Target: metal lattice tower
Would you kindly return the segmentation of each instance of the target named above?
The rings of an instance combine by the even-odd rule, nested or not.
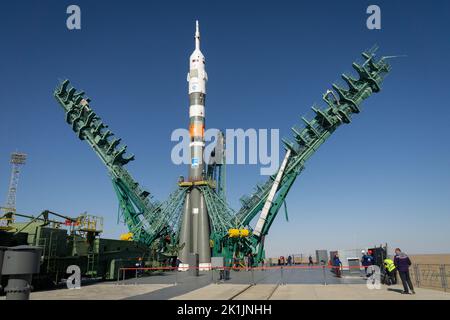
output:
[[[25,164],[27,156],[26,154],[17,152],[11,153],[11,158],[10,162],[12,166],[9,186],[7,199],[5,207],[3,209],[8,212],[16,212],[16,195],[19,178],[20,172],[20,167]]]

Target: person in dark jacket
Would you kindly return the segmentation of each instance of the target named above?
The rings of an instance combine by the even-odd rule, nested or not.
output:
[[[394,264],[398,271],[404,288],[404,290],[401,294],[409,294],[410,289],[412,294],[416,294],[415,293],[410,277],[409,270],[409,266],[411,265],[411,261],[407,255],[400,250],[400,248],[396,248],[395,251]]]
[[[254,262],[254,258],[252,253],[249,253],[248,256],[248,269],[250,270],[253,266]]]
[[[340,278],[341,277],[341,273],[342,263],[340,259],[339,258],[339,254],[336,254],[333,259],[333,268],[335,272],[336,276]]]
[[[308,259],[309,260],[308,265],[309,266],[313,266],[314,264],[312,256],[310,255]]]
[[[136,276],[139,276],[143,274],[144,272],[142,268],[144,268],[144,262],[142,257],[139,257],[138,260],[135,265],[136,269]]]

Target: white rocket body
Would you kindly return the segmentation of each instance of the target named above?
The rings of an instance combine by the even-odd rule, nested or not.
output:
[[[189,72],[187,76],[189,97],[189,122],[191,162],[189,168],[189,181],[200,181],[205,180],[203,155],[205,144],[204,136],[205,124],[205,105],[207,74],[205,70],[205,58],[200,49],[200,35],[198,21],[196,22],[195,43],[195,48],[189,59]],[[210,230],[209,218],[204,197],[200,189],[196,187],[192,187],[188,192],[186,198],[180,234],[180,245],[184,243],[184,247],[180,253],[180,269],[183,270],[189,267],[188,258],[190,254],[198,254],[200,270],[209,270],[211,265]]]

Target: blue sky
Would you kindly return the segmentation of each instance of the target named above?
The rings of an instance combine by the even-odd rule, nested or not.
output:
[[[366,101],[363,112],[355,117],[353,122],[340,128],[310,160],[288,195],[289,223],[281,212],[271,229],[266,243],[268,254],[311,253],[316,249],[352,248],[387,242],[392,247],[398,246],[410,253],[448,252],[450,241],[450,154],[448,129],[450,120],[449,59],[450,4],[446,1],[413,1],[199,1],[193,2],[161,1],[18,1],[1,3],[0,18],[0,197],[6,199],[10,171],[8,154],[16,149],[28,153],[29,159],[22,172],[17,195],[17,210],[31,215],[47,209],[73,216],[85,211],[105,217],[105,236],[116,237],[127,229],[116,221],[118,204],[105,168],[85,142],[79,141],[64,120],[64,115],[51,94],[59,79],[69,78],[77,88],[84,89],[92,100],[91,106],[137,157],[128,167],[134,177],[162,201],[175,188],[177,177],[187,173],[187,167],[173,165],[170,158],[172,129],[188,126],[188,102],[186,77],[189,56],[193,49],[194,20],[199,19],[209,79],[206,107],[208,128],[279,128],[281,137],[290,136],[290,126],[300,123],[300,119],[342,73],[351,70],[351,64],[363,50],[378,43],[380,55],[407,54],[406,58],[396,59],[382,91]],[[227,167],[228,198],[233,208],[239,209],[238,197],[251,191],[256,182],[264,180],[257,165]],[[82,14],[82,30],[70,32],[66,27],[66,7],[71,4],[79,4]],[[382,15],[382,30],[367,30],[365,10],[369,4],[379,4]]]

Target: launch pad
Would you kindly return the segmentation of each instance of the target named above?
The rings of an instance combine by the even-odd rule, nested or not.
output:
[[[194,267],[204,270],[211,269],[211,257],[222,257],[224,266],[238,265],[247,256],[253,256],[253,266],[258,264],[265,259],[264,245],[265,239],[294,182],[304,168],[306,162],[331,135],[341,125],[350,123],[354,115],[360,113],[360,104],[373,93],[379,92],[385,75],[391,70],[386,58],[375,59],[375,48],[362,53],[363,62],[351,64],[358,74],[358,78],[343,73],[346,88],[335,84],[322,96],[325,106],[313,105],[314,118],[301,117],[301,125],[292,127],[293,139],[283,139],[285,154],[279,169],[263,183],[256,186],[252,194],[241,198],[242,207],[236,212],[228,205],[225,195],[225,153],[226,143],[223,134],[219,134],[218,141],[208,164],[204,160],[205,103],[207,75],[204,56],[200,50],[200,30],[197,22],[195,34],[195,49],[189,60],[189,72],[187,78],[189,85],[189,105],[190,159],[188,180],[181,179],[176,188],[164,202],[155,201],[150,192],[142,188],[124,167],[134,159],[134,155],[126,155],[127,149],[102,120],[91,108],[91,99],[70,85],[69,79],[64,81],[54,90],[54,96],[65,112],[65,119],[80,140],[86,141],[106,166],[111,177],[113,187],[117,195],[123,219],[135,241],[159,247],[159,251],[180,258],[180,270]],[[198,265],[189,265],[188,260],[196,261],[198,256]],[[250,225],[257,218],[256,225]]]
[[[362,278],[346,278],[340,279],[328,276],[326,285],[324,285],[321,270],[312,269],[301,272],[294,270],[285,274],[286,284],[280,284],[280,270],[265,271],[263,276],[256,275],[254,283],[249,281],[249,272],[234,273],[232,281],[223,283],[211,282],[210,272],[202,272],[199,277],[193,277],[186,273],[169,272],[160,276],[154,276],[136,279],[128,279],[119,283],[100,283],[83,286],[81,290],[73,290],[61,289],[46,291],[31,292],[31,300],[111,300],[193,300],[346,300],[446,300],[450,300],[450,293],[424,288],[416,288],[416,295],[400,295],[401,284],[380,290],[368,290]],[[0,300],[5,298],[0,296]]]

